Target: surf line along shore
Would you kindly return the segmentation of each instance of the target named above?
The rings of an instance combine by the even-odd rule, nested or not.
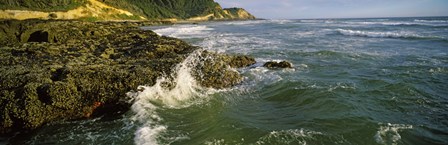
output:
[[[174,67],[185,60],[193,52],[198,53],[192,74],[200,86],[220,89],[234,86],[242,81],[241,75],[234,68],[245,67],[255,63],[254,58],[247,56],[222,54],[206,51],[175,38],[160,36],[149,30],[143,30],[138,27],[143,24],[138,22],[96,22],[28,20],[24,21],[4,20],[0,22],[0,106],[1,110],[0,123],[0,136],[8,136],[15,132],[36,129],[44,124],[56,121],[91,118],[99,116],[115,117],[119,116],[128,110],[132,104],[125,94],[131,91],[137,91],[138,86],[143,85],[150,86],[155,84],[159,77],[170,77]],[[168,88],[173,87],[169,82],[164,86]]]

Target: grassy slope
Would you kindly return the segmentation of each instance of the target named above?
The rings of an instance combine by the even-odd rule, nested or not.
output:
[[[76,8],[84,4],[85,4],[86,0],[0,0],[0,9],[4,10],[5,9],[25,10],[42,11],[47,11],[45,12],[52,11],[65,11]]]
[[[143,15],[149,19],[172,18],[179,18],[183,19],[198,16],[209,14],[214,12],[219,5],[212,0],[124,0],[120,1],[112,0],[104,0],[105,3],[119,8],[125,9],[137,14]]]
[[[224,12],[218,3],[214,2],[214,0],[96,0],[98,1],[119,9],[126,10],[134,14],[145,17],[150,20],[171,18],[184,19],[195,17],[205,16],[209,14],[214,14],[215,18],[222,19],[239,19],[237,13],[230,11]],[[15,10],[26,10],[50,12],[59,11],[66,11],[71,10],[83,5],[88,4],[87,0],[0,0],[0,10],[12,9]],[[127,19],[126,17],[121,19]],[[132,19],[137,19],[137,17]]]

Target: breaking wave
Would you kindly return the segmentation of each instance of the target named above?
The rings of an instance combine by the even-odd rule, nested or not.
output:
[[[160,35],[168,36],[172,37],[183,38],[191,38],[191,36],[200,37],[208,34],[208,32],[214,29],[203,25],[199,26],[193,25],[178,25],[178,26],[163,28],[152,30],[155,32]]]
[[[412,125],[398,124],[394,124],[388,123],[386,124],[382,124],[377,132],[374,137],[376,142],[380,144],[396,145],[401,139],[401,134],[400,136],[399,132],[406,129],[412,129],[413,127]]]
[[[416,19],[413,21],[418,22],[434,23],[448,23],[448,20],[424,20]]]
[[[136,92],[130,92],[127,94],[134,102],[131,108],[135,114],[132,118],[132,120],[142,125],[136,130],[134,140],[136,145],[151,145],[158,144],[159,138],[162,138],[161,134],[167,131],[167,127],[161,123],[164,120],[158,115],[157,110],[162,107],[169,108],[185,108],[201,100],[200,98],[205,98],[210,91],[197,85],[196,81],[190,72],[196,61],[197,56],[201,54],[197,51],[192,54],[181,63],[176,66],[172,81],[169,77],[159,78],[154,86],[139,86],[138,91]],[[181,137],[170,138],[176,140],[185,138],[185,136],[179,136]]]
[[[394,26],[426,26],[437,27],[441,27],[448,26],[448,24],[437,24],[431,23],[413,22],[346,22],[347,24],[364,25],[377,25]]]
[[[358,36],[362,37],[381,38],[395,38],[414,39],[436,39],[440,37],[423,36],[410,32],[406,32],[402,31],[398,32],[382,32],[366,31],[356,30],[340,29],[336,29],[336,31],[340,34],[348,36]]]

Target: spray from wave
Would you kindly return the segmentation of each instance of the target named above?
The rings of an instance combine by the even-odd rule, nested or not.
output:
[[[160,107],[171,108],[182,108],[187,107],[195,103],[200,98],[205,98],[210,92],[206,91],[206,89],[199,86],[194,78],[191,74],[191,68],[193,68],[197,61],[198,55],[200,55],[200,51],[195,51],[181,63],[176,66],[173,76],[169,77],[165,77],[158,79],[155,85],[151,86],[140,86],[138,90],[142,90],[137,92],[129,92],[127,95],[132,98],[134,102],[131,108],[135,114],[132,118],[132,120],[142,125],[135,133],[135,137],[134,140],[137,145],[153,145],[158,143],[162,133],[167,131],[167,126],[162,125],[162,118],[158,115],[157,111]],[[175,140],[184,138],[183,136],[167,139],[171,142],[175,141]]]

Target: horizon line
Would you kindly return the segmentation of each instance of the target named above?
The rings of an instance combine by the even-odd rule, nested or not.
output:
[[[394,16],[376,17],[337,17],[329,18],[331,17],[326,18],[324,17],[318,18],[320,17],[314,18],[258,18],[256,19],[267,20],[282,20],[280,19],[287,20],[285,19],[294,20],[298,20],[303,19],[301,20],[314,19],[373,19],[390,18],[429,18],[444,17],[448,17],[448,15],[444,15],[446,16]]]

